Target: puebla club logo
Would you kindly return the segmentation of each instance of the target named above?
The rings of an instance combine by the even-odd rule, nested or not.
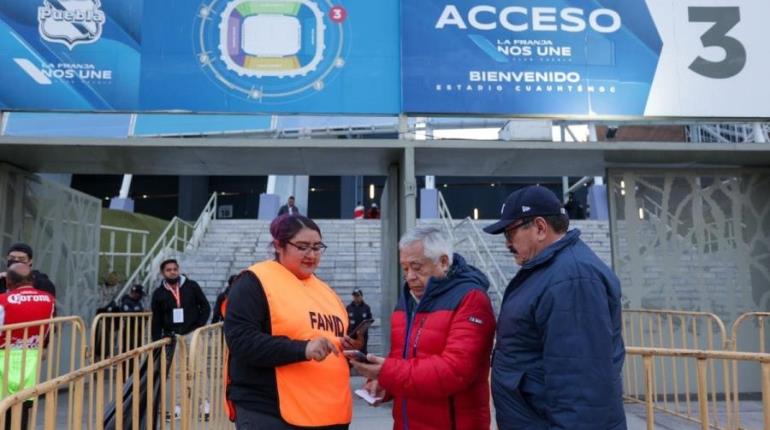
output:
[[[44,0],[43,5],[38,8],[39,35],[46,41],[65,44],[70,50],[77,44],[93,43],[100,38],[106,18],[105,14],[100,8],[101,4],[99,0]]]

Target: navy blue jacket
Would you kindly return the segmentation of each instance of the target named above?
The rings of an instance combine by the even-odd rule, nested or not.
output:
[[[499,429],[570,429],[613,430],[626,428],[623,404],[621,375],[625,354],[621,331],[621,292],[619,279],[579,238],[580,230],[572,230],[524,265],[506,288],[498,321],[497,339],[492,363],[492,391]]]

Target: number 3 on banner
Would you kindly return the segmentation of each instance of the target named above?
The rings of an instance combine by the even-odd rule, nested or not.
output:
[[[329,12],[329,16],[332,21],[336,23],[340,23],[344,21],[347,17],[347,13],[345,8],[341,6],[333,6]]]
[[[740,22],[740,7],[688,7],[689,22],[711,22],[715,23],[700,38],[704,48],[719,47],[725,51],[725,58],[721,61],[715,62],[707,60],[699,56],[690,64],[689,68],[696,73],[709,78],[718,79],[724,79],[732,77],[740,73],[746,64],[746,51],[744,45],[736,39],[726,34]]]

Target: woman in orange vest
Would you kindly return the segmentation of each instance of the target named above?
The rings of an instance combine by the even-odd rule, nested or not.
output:
[[[349,384],[349,367],[340,349],[355,347],[346,336],[348,321],[346,308],[334,291],[314,275],[326,246],[322,243],[320,228],[309,218],[299,215],[284,215],[274,220],[270,227],[276,259],[257,263],[241,274],[232,286],[228,299],[224,323],[224,331],[229,352],[227,398],[230,415],[239,430],[268,429],[347,429],[352,417],[352,402]]]

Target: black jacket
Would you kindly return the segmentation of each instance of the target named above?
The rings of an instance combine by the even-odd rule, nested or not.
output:
[[[32,274],[34,278],[33,287],[36,289],[47,292],[55,297],[56,295],[56,291],[55,286],[46,274],[33,269]],[[0,281],[0,294],[7,291],[6,283],[6,279],[2,278]]]
[[[351,335],[356,327],[364,320],[373,318],[373,316],[369,305],[364,302],[360,305],[356,305],[355,302],[351,302],[346,308],[348,313],[349,320],[348,335]]]
[[[224,332],[229,351],[229,374],[231,382],[228,388],[228,398],[241,408],[280,417],[278,402],[275,367],[299,362],[306,361],[305,349],[308,341],[293,340],[283,336],[272,336],[270,314],[266,297],[260,281],[253,272],[245,271],[234,283],[229,292],[227,310],[224,321]]]
[[[132,299],[130,296],[126,295],[121,298],[120,312],[142,312],[144,309],[140,299],[138,300]]]
[[[364,320],[373,318],[373,316],[369,305],[364,302],[360,305],[356,305],[355,302],[351,302],[346,308],[348,313],[349,320],[348,335],[351,336],[359,324]],[[360,350],[364,353],[368,353],[368,331],[364,333],[363,344]]]
[[[221,308],[223,303],[228,296],[231,287],[229,286],[217,296],[212,315],[211,324],[222,322],[224,319]]]
[[[300,214],[299,210],[297,206],[294,206],[290,208],[287,204],[280,206],[277,216],[279,216],[287,214],[291,215],[296,214]]]
[[[198,284],[194,281],[182,276],[180,280],[180,294],[181,306],[184,311],[184,321],[179,324],[173,323],[173,310],[176,306],[176,301],[172,293],[165,288],[162,282],[153,292],[151,301],[152,321],[152,339],[157,340],[163,337],[175,334],[185,335],[206,324],[208,320],[211,310],[210,304]]]

